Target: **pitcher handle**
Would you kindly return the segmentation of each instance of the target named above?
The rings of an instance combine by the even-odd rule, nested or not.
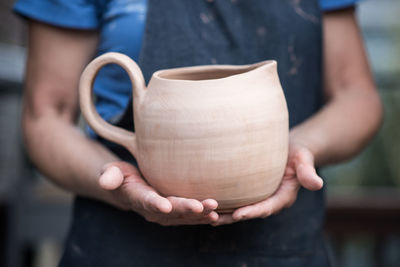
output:
[[[140,103],[145,92],[145,83],[143,75],[137,64],[129,57],[120,53],[110,52],[102,55],[90,62],[83,72],[80,79],[79,88],[80,107],[83,115],[87,122],[94,131],[104,138],[108,140],[123,146],[129,150],[135,158],[137,154],[136,134],[111,124],[102,119],[96,110],[93,101],[93,94],[92,90],[95,78],[98,72],[104,65],[111,64],[118,64],[128,73],[133,87],[133,95],[138,101]]]

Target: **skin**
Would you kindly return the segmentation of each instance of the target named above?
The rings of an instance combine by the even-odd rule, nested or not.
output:
[[[237,209],[231,214],[218,214],[215,210],[219,203],[211,199],[201,201],[176,197],[164,197],[160,195],[144,181],[135,167],[126,162],[121,161],[103,146],[87,138],[75,126],[78,115],[78,81],[83,69],[93,57],[98,41],[98,33],[94,31],[83,31],[62,29],[31,21],[29,28],[29,44],[22,125],[27,151],[39,170],[55,183],[74,193],[101,200],[124,210],[131,210],[140,214],[149,221],[164,225],[209,224],[217,226],[260,217],[265,218],[291,206],[295,201],[301,185],[309,190],[318,190],[322,188],[323,182],[316,172],[314,167],[342,161],[348,159],[360,151],[375,134],[381,122],[382,108],[367,61],[360,32],[352,8],[340,11],[325,13],[323,17],[324,31],[324,91],[327,102],[322,109],[306,121],[291,130],[288,161],[282,182],[276,193],[268,199],[255,204]]]

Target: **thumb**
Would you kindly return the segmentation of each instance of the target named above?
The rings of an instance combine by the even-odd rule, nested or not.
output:
[[[111,166],[106,168],[99,178],[99,183],[100,187],[106,190],[113,190],[118,188],[122,183],[124,179],[124,177],[122,172],[119,167],[113,166]]]
[[[321,189],[323,186],[323,181],[321,177],[317,174],[315,169],[312,165],[300,163],[296,168],[296,175],[299,182],[303,187],[309,190],[315,191]]]

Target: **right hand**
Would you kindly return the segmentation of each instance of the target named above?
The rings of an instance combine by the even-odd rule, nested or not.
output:
[[[132,210],[143,216],[147,221],[157,223],[164,226],[173,225],[185,225],[208,224],[212,224],[218,221],[219,216],[215,210],[219,204],[214,199],[208,199],[201,201],[171,196],[167,197],[163,197],[142,178],[137,168],[126,162],[123,161],[110,163],[105,165],[99,179],[100,186],[111,193],[112,199],[116,206],[126,210]]]

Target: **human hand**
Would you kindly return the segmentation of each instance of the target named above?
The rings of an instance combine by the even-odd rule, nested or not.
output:
[[[212,223],[215,226],[233,223],[239,221],[257,218],[264,218],[277,213],[283,209],[292,206],[296,200],[298,192],[301,186],[313,191],[321,189],[323,185],[323,181],[316,172],[314,164],[314,157],[310,150],[306,147],[292,142],[289,146],[288,160],[282,181],[276,192],[268,198],[264,200],[254,204],[239,208],[231,214],[220,214],[219,218],[216,222]]]
[[[218,205],[216,201],[212,199],[208,199],[201,201],[172,196],[168,197],[163,197],[142,178],[137,168],[126,162],[115,162],[104,165],[104,170],[99,179],[100,186],[111,193],[114,205],[126,210],[132,210],[140,214],[148,221],[160,224],[165,226],[170,225],[181,225],[210,224],[216,222],[219,216],[215,211]]]

